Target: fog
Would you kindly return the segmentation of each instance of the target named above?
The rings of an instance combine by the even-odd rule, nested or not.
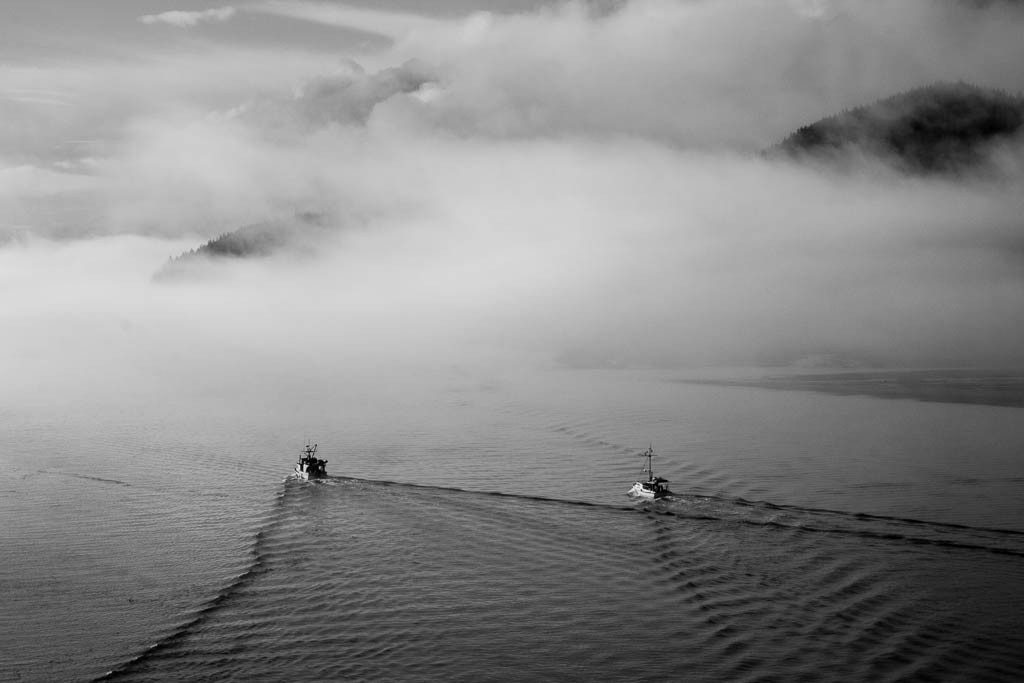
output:
[[[1024,145],[1012,139],[995,151],[997,172],[956,178],[906,176],[873,159],[843,168],[762,158],[757,152],[817,118],[914,87],[957,79],[1019,93],[1024,86],[1024,12],[1014,3],[896,2],[673,2],[654,0],[472,14],[389,12],[327,4],[281,2],[137,12],[137,30],[176,36],[125,61],[100,54],[18,63],[0,69],[5,121],[0,142],[0,365],[8,398],[25,401],[153,393],[186,387],[220,396],[327,384],[350,377],[458,366],[501,371],[566,364],[693,366],[827,362],[888,366],[1022,366],[1024,356]],[[195,260],[178,278],[153,279],[168,260],[224,232],[264,220],[294,224],[302,212],[319,216],[317,227],[298,226],[294,243],[266,258]],[[340,31],[335,51],[291,42],[238,42],[247,21]]]

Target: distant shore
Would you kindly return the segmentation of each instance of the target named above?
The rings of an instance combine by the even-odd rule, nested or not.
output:
[[[795,391],[812,391],[836,395],[863,395],[881,398],[908,399],[931,402],[973,404],[1012,407],[1024,407],[1024,370],[873,370],[818,373],[800,373],[769,375],[755,378],[710,379],[706,378],[680,379],[684,383],[708,385],[748,387]]]

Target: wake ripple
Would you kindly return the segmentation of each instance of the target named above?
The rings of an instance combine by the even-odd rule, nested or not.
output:
[[[154,644],[115,668],[91,680],[96,681],[116,680],[120,676],[129,672],[134,667],[171,648],[199,627],[230,599],[233,593],[255,579],[262,570],[263,562],[260,550],[266,531],[278,521],[282,513],[287,491],[285,481],[275,496],[275,501],[263,522],[256,531],[249,547],[249,564],[243,571],[235,576],[219,591],[211,598],[197,608],[191,616]]]
[[[917,545],[927,545],[1024,557],[1024,531],[921,520],[916,519],[748,500],[740,497],[676,494],[655,502],[641,500],[619,506],[603,503],[497,491],[483,491],[461,488],[339,476],[334,476],[323,483],[348,481],[383,486],[405,487],[426,490],[445,491],[575,506],[630,511],[638,511],[702,521],[734,522],[761,527],[797,530],[803,532],[848,535],[869,539]]]
[[[164,639],[96,680],[226,679],[471,680],[603,677],[657,680],[804,680],[1001,679],[1024,670],[1024,636],[1012,630],[1024,601],[1019,555],[1019,532],[784,506],[755,501],[681,495],[661,502],[622,505],[334,476],[321,482],[286,481],[252,542],[250,566]],[[892,527],[915,530],[915,535],[891,533]]]

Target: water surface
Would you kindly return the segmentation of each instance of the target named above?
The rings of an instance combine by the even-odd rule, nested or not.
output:
[[[435,679],[782,680],[1015,680],[1024,668],[1024,463],[1024,425],[1019,408],[681,382],[670,372],[554,370],[510,376],[447,371],[431,375],[339,383],[328,393],[228,405],[215,396],[61,410],[5,404],[0,439],[4,609],[0,619],[0,678],[15,680]],[[668,501],[639,503],[623,495],[643,464],[636,454],[652,442],[661,455],[654,465],[676,494]],[[333,477],[323,483],[285,479],[307,434],[316,438]]]

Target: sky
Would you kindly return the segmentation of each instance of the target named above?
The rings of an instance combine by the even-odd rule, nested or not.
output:
[[[126,385],[156,392],[191,373],[226,378],[328,377],[354,368],[409,367],[486,362],[503,367],[565,362],[672,366],[831,363],[909,367],[1024,366],[1024,157],[1020,140],[1008,140],[994,152],[995,175],[954,179],[908,177],[869,159],[844,170],[761,158],[758,153],[807,122],[914,87],[958,79],[1019,94],[1024,88],[1024,12],[1018,3],[933,0],[631,0],[584,3],[259,0],[241,3],[110,0],[103,2],[5,0],[0,34],[0,364],[9,392],[88,394]],[[174,282],[152,278],[170,258],[241,226],[271,222],[288,227],[296,243],[271,257],[205,264]],[[296,218],[317,215],[314,227]]]

